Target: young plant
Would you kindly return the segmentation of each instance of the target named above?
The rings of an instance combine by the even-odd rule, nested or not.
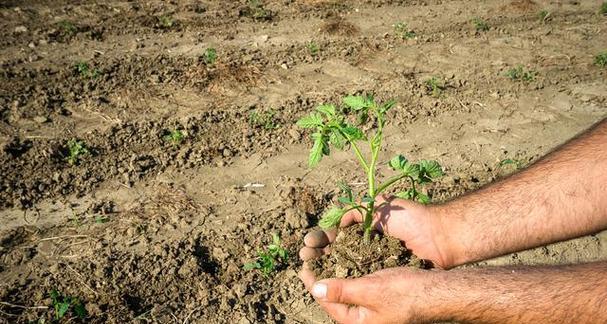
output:
[[[257,20],[264,21],[268,21],[272,19],[272,12],[266,9],[265,8],[263,4],[260,0],[249,0],[248,3],[248,7],[246,11],[245,10],[245,15],[249,16],[254,19]]]
[[[175,23],[173,18],[169,15],[163,15],[158,18],[158,26],[163,29],[170,29]]]
[[[600,7],[599,12],[599,14],[603,15],[607,15],[607,2],[603,2]]]
[[[432,95],[433,96],[437,98],[440,97],[445,87],[444,83],[438,79],[439,78],[433,76],[432,78],[425,81],[425,85],[428,92],[429,91]]]
[[[270,274],[276,270],[278,266],[287,262],[288,258],[288,251],[281,246],[280,238],[277,233],[273,233],[272,237],[273,239],[273,243],[268,245],[265,251],[258,251],[258,255],[257,259],[253,262],[244,264],[244,269],[248,271],[251,270],[260,270],[264,277],[269,277]]]
[[[81,319],[85,319],[87,315],[87,312],[82,302],[78,298],[74,297],[64,296],[57,291],[58,290],[53,289],[50,293],[50,295],[55,314],[55,320],[59,320],[63,318],[70,309],[71,308],[74,315]]]
[[[540,22],[545,23],[550,20],[551,16],[550,17],[551,13],[549,11],[545,10],[541,10],[538,14],[538,15]]]
[[[70,139],[67,144],[68,154],[65,159],[70,165],[74,165],[79,163],[82,158],[90,154],[89,150],[83,141],[81,141],[74,139]]]
[[[275,119],[276,111],[271,109],[267,111],[258,112],[254,111],[249,114],[249,124],[254,127],[262,127],[267,130],[278,129],[280,126]]]
[[[202,56],[202,58],[205,64],[208,65],[214,65],[217,59],[217,53],[215,48],[207,48],[204,52]]]
[[[595,56],[594,64],[598,66],[603,68],[607,66],[607,51],[600,53],[599,54]]]
[[[320,49],[318,45],[314,41],[310,41],[307,45],[307,47],[309,51],[312,56],[316,56],[319,53]]]
[[[515,81],[519,81],[521,80],[526,82],[530,82],[534,80],[536,75],[538,73],[532,70],[525,70],[522,65],[518,65],[518,66],[509,70],[505,73],[505,76],[509,77],[511,80]]]
[[[80,61],[76,63],[75,68],[76,71],[81,77],[94,79],[98,77],[101,73],[98,69],[94,68],[91,68],[88,63],[83,61]]]
[[[410,39],[415,38],[416,34],[415,32],[409,29],[406,23],[402,22],[397,22],[399,23],[393,24],[396,35],[402,39]]]
[[[359,125],[372,123],[375,129],[373,133],[365,134],[362,129],[349,122],[348,117],[333,105],[325,104],[317,107],[316,111],[298,121],[296,125],[316,131],[311,135],[314,143],[309,156],[308,163],[310,167],[315,167],[321,160],[324,155],[330,155],[330,145],[341,150],[350,147],[353,151],[368,180],[367,190],[360,196],[356,196],[347,185],[340,185],[343,196],[338,199],[339,205],[331,208],[323,214],[318,225],[323,228],[330,228],[338,225],[346,211],[357,210],[363,215],[364,241],[369,243],[372,227],[373,215],[382,206],[375,203],[376,197],[388,190],[391,186],[404,179],[408,180],[412,188],[397,194],[397,196],[418,201],[422,203],[428,203],[431,198],[418,190],[419,186],[431,182],[435,178],[444,175],[441,166],[435,161],[423,160],[414,164],[401,155],[396,156],[387,164],[397,173],[381,183],[377,177],[377,170],[380,162],[379,157],[383,139],[383,131],[386,121],[386,114],[394,105],[396,101],[389,101],[383,104],[377,103],[372,96],[348,96],[343,98],[343,102],[350,111],[356,114]],[[369,156],[365,157],[359,145],[361,141],[366,141],[369,148]]]
[[[181,130],[175,129],[170,131],[169,131],[163,136],[163,140],[170,142],[173,146],[177,146],[181,144],[185,139],[185,135]]]
[[[477,32],[482,32],[489,31],[490,28],[487,22],[486,22],[482,19],[478,17],[476,17],[472,19],[473,26],[474,25]]]
[[[64,33],[71,36],[76,34],[78,30],[78,29],[75,24],[67,20],[62,20],[58,22],[58,26],[61,28]]]

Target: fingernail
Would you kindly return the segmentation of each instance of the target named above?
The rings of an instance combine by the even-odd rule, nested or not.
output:
[[[323,283],[315,283],[312,290],[312,295],[317,298],[325,298],[327,294],[327,284]]]

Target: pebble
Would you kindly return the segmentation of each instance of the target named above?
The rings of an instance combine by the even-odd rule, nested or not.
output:
[[[14,33],[24,33],[28,31],[27,27],[20,25],[22,26],[19,26],[15,27],[14,31],[16,32]]]
[[[47,122],[48,120],[48,118],[44,116],[37,116],[33,118],[34,121],[41,124]]]

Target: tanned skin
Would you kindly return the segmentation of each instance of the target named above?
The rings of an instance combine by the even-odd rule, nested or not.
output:
[[[523,171],[465,196],[444,204],[428,207],[404,200],[382,197],[387,203],[375,216],[375,226],[380,231],[403,240],[417,256],[431,261],[439,268],[447,269],[459,265],[600,231],[607,228],[607,120],[604,120]],[[425,271],[414,271],[403,268],[388,269],[358,279],[330,279],[317,282],[305,262],[300,277],[322,307],[336,320],[343,323],[397,323],[442,321],[447,320],[477,323],[584,323],[607,322],[607,314],[601,308],[607,300],[607,262],[562,266],[485,268]],[[305,261],[330,252],[330,243],[335,239],[335,231],[318,231],[307,234],[299,256]],[[360,214],[352,212],[344,216],[340,227],[362,221]]]

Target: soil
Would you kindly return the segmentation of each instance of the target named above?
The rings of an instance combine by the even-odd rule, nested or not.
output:
[[[597,14],[599,4],[589,1],[480,1],[404,0],[170,1],[24,1],[0,2],[0,212],[0,323],[25,323],[54,317],[50,296],[53,289],[83,301],[90,323],[159,322],[202,323],[329,323],[295,276],[301,265],[295,256],[305,234],[314,229],[319,216],[330,203],[340,179],[359,189],[365,181],[350,153],[338,152],[311,171],[306,166],[310,137],[293,123],[321,103],[338,103],[345,94],[372,93],[381,101],[393,98],[399,103],[390,111],[383,158],[400,152],[412,160],[437,159],[448,174],[426,190],[437,201],[444,201],[474,190],[533,161],[607,115],[607,70],[593,64],[594,56],[605,49],[607,19]],[[599,234],[514,254],[471,266],[510,264],[555,264],[607,259],[607,233]],[[292,258],[268,279],[258,272],[242,270],[272,239],[272,233],[278,233]],[[509,80],[504,73],[519,64],[538,73],[532,82]],[[81,140],[89,150],[73,164],[67,162],[69,140]],[[395,34],[393,24],[403,21],[417,36],[406,40]],[[435,75],[445,85],[438,96],[427,89],[426,81]],[[470,19],[482,17],[490,27],[486,32],[476,31]],[[178,129],[184,136],[183,142],[168,141],[165,136]],[[211,64],[203,55],[208,48],[216,48],[217,60]],[[538,10],[549,10],[549,19],[539,20]],[[517,165],[499,166],[503,159],[517,160]],[[79,322],[70,311],[62,321]]]
[[[392,237],[380,235],[379,233],[373,231],[370,242],[366,243],[362,240],[364,232],[364,227],[360,224],[342,229],[340,229],[334,242],[331,246],[331,253],[311,261],[311,268],[315,273],[317,279],[332,278],[353,278],[363,276],[379,270],[394,267],[408,266],[418,268],[424,268],[424,263],[403,246],[401,241]]]

